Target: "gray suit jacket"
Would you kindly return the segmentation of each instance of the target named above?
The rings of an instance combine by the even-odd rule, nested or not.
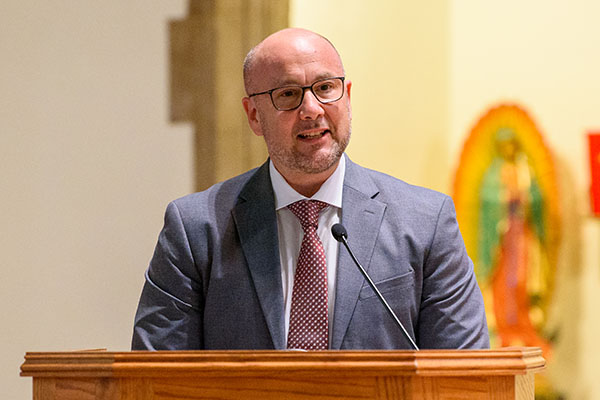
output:
[[[146,280],[136,314],[132,349],[284,349],[284,312],[274,197],[267,162],[259,168],[214,186],[205,191],[187,196],[169,204],[153,258],[146,273]],[[487,348],[489,341],[482,297],[456,221],[453,203],[448,196],[426,189],[413,186],[384,174],[363,168],[347,160],[343,196],[342,221],[348,232],[350,246],[420,348]],[[331,343],[331,349],[410,349],[409,344],[355,266],[345,248],[339,251],[335,307]]]

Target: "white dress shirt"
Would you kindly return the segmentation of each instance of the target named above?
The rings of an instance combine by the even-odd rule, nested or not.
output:
[[[296,192],[270,162],[270,175],[275,197],[281,269],[284,301],[285,329],[285,340],[287,345],[294,275],[303,236],[303,231],[299,219],[286,207],[294,202],[308,198]],[[326,180],[318,191],[310,199],[327,203],[330,206],[322,210],[319,217],[317,233],[323,245],[327,264],[328,290],[329,340],[331,345],[333,315],[335,299],[335,283],[339,244],[333,237],[330,228],[341,220],[342,195],[345,170],[345,155],[340,158],[338,166],[332,175]]]

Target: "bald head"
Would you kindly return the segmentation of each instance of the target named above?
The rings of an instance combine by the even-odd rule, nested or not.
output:
[[[324,181],[334,172],[349,141],[351,133],[351,110],[350,97],[351,81],[345,77],[343,66],[339,54],[328,40],[313,32],[293,28],[277,32],[268,37],[251,50],[244,63],[244,81],[248,96],[241,99],[250,127],[255,134],[264,138],[272,164],[294,190],[308,197],[316,193]],[[297,107],[277,107],[292,98]],[[299,87],[303,92],[300,97]]]
[[[325,58],[338,64],[341,71],[341,75],[343,75],[343,65],[339,54],[331,42],[326,38],[314,32],[305,29],[297,28],[287,28],[274,33],[266,38],[261,42],[249,51],[244,61],[243,68],[244,83],[247,94],[262,90],[270,89],[260,87],[257,77],[261,76],[263,71],[268,67],[275,67],[279,69],[285,69],[286,65],[299,59],[310,55],[314,58]]]

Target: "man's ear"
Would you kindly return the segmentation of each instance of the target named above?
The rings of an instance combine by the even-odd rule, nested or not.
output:
[[[346,88],[346,92],[349,100],[351,97],[351,90],[352,82],[350,80],[346,80],[345,82]]]
[[[258,136],[263,136],[261,127],[259,114],[255,104],[252,98],[247,97],[242,98],[242,104],[247,116],[248,122],[250,127],[254,133]]]
[[[348,107],[350,119],[352,119],[352,115],[351,98],[351,91],[352,83],[350,80],[346,80],[348,81],[345,81],[346,87],[346,94],[348,98]]]

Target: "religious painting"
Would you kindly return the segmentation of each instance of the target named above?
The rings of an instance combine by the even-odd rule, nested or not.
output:
[[[468,252],[474,263],[477,276],[484,297],[492,347],[521,346],[538,346],[548,361],[552,356],[553,333],[545,330],[549,306],[553,291],[560,231],[559,199],[555,167],[551,153],[535,123],[523,108],[513,104],[502,104],[488,110],[474,125],[465,141],[455,179],[453,197],[456,205],[458,221]],[[541,395],[537,398],[555,398],[548,389],[548,396]]]

